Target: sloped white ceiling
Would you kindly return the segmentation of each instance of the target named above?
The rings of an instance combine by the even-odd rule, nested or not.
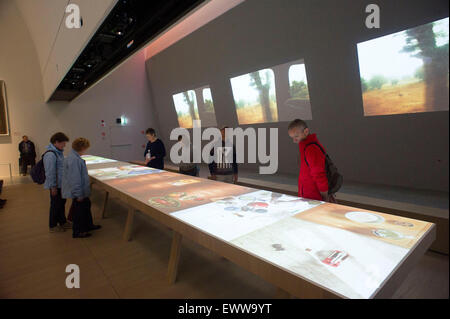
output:
[[[36,49],[42,74],[44,74],[45,69],[60,26],[64,19],[65,13],[65,8],[71,0],[15,0],[18,8],[27,26]]]

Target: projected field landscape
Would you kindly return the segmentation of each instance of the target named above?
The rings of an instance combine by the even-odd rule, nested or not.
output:
[[[308,120],[312,119],[308,85],[305,66],[303,60],[299,60],[264,69],[235,77],[230,80],[232,88],[238,120],[240,124],[266,123],[275,122],[289,121],[296,117]]]
[[[448,110],[449,70],[449,37],[448,33],[449,19],[447,18],[358,44],[358,54],[365,116],[441,111]]]
[[[211,91],[209,87],[204,87],[188,91],[173,95],[173,99],[180,128],[193,128],[193,120],[201,120],[202,126],[217,126],[214,107]]]

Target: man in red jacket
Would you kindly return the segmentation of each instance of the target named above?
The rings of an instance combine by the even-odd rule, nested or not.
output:
[[[289,124],[288,131],[289,136],[293,139],[293,142],[299,145],[300,157],[300,170],[298,184],[298,193],[299,197],[330,202],[335,202],[334,197],[328,194],[328,182],[325,165],[325,154],[321,151],[320,146],[325,152],[325,148],[321,145],[316,136],[316,134],[310,134],[309,128],[305,122],[299,119],[296,119]]]

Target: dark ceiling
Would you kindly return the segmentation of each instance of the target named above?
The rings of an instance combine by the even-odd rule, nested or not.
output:
[[[61,82],[51,97],[50,101],[62,100],[70,101],[83,92],[116,66],[166,29],[183,16],[206,0],[119,0]]]

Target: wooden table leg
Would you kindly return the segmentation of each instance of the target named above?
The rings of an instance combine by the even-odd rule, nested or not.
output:
[[[171,248],[169,261],[168,268],[168,280],[169,284],[173,284],[176,280],[178,267],[181,248],[182,235],[177,232],[174,231],[173,234],[172,244]]]
[[[287,292],[284,290],[280,288],[277,288],[274,298],[275,299],[290,299],[291,295]]]
[[[130,241],[131,239],[133,224],[134,217],[135,211],[133,208],[129,208],[126,223],[123,238],[126,241]]]
[[[102,208],[101,213],[102,219],[106,217],[106,210],[107,204],[109,197],[109,193],[107,190],[106,192]]]

